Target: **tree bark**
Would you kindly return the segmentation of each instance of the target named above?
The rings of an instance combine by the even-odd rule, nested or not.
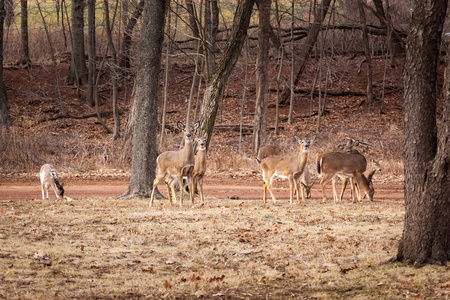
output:
[[[11,124],[9,109],[9,104],[6,92],[6,88],[3,81],[3,68],[1,68],[0,73],[0,134],[3,134],[3,129],[8,129]],[[5,9],[5,0],[0,0],[0,66],[3,66],[3,51],[4,29],[4,24],[6,12]]]
[[[255,0],[244,0],[238,2],[238,6],[235,13],[231,35],[226,45],[224,53],[221,59],[217,65],[214,73],[207,85],[204,95],[199,118],[200,124],[197,135],[202,136],[206,133],[208,133],[207,147],[208,149],[212,135],[220,99],[227,81],[237,61],[246,38],[252,10]]]
[[[295,87],[298,83],[305,67],[306,62],[316,42],[318,35],[320,31],[322,22],[325,18],[329,8],[331,0],[322,0],[321,8],[316,11],[314,16],[314,20],[309,29],[308,28],[307,38],[303,45],[301,46],[299,52],[295,55],[299,58],[295,61],[294,68],[294,79],[293,83]],[[288,84],[288,87],[285,87],[282,94],[282,99],[280,103],[284,103],[288,100],[291,91]]]
[[[29,55],[29,49],[28,28],[28,16],[27,1],[29,0],[21,0],[21,49],[20,58],[18,62],[18,65],[27,66],[31,66],[31,61]]]
[[[255,156],[261,145],[264,145],[267,138],[266,130],[267,124],[267,110],[269,98],[268,87],[268,72],[269,50],[269,43],[271,27],[270,26],[270,16],[271,0],[256,0],[259,12],[258,48],[256,75],[257,85],[255,111],[253,138],[253,153]]]
[[[418,265],[427,263],[438,264],[444,264],[449,260],[450,242],[450,184],[449,180],[450,146],[450,80],[448,76],[450,70],[448,64],[446,69],[445,90],[445,96],[443,102],[443,116],[441,125],[438,132],[436,116],[437,72],[441,36],[447,8],[447,0],[432,1],[418,0],[415,5],[407,41],[404,77],[405,95],[404,115],[405,131],[404,157],[405,173],[405,217],[404,228],[395,260],[407,262]]]
[[[78,80],[77,85],[86,85],[88,81],[88,71],[86,66],[85,57],[84,32],[84,0],[73,0],[72,3],[72,61],[66,79],[66,84],[74,84],[77,78]]]
[[[155,176],[157,152],[157,110],[159,79],[161,61],[162,47],[164,36],[164,27],[167,5],[166,1],[157,0],[145,1],[139,52],[139,66],[135,86],[135,93],[133,105],[133,129],[131,177],[127,191],[120,197],[125,198],[138,198],[149,197],[151,193]]]
[[[96,87],[96,48],[95,25],[95,6],[96,0],[88,0],[88,89],[86,97],[86,102],[88,106],[92,107],[95,103],[94,95]]]
[[[113,42],[112,32],[110,20],[109,7],[108,0],[104,0],[104,5],[106,28],[109,48],[111,48],[112,56],[112,63],[109,68],[112,84],[113,93],[112,94],[112,103],[114,122],[114,127],[113,140],[116,140],[120,138],[120,121],[118,107],[118,75],[117,68],[118,64],[117,53],[115,46]],[[116,7],[116,9],[118,5],[118,1]]]
[[[145,1],[141,0],[137,6],[133,14],[124,30],[124,34],[120,56],[120,67],[129,69],[131,67],[130,56],[130,52],[132,37],[133,30],[137,23],[137,21],[140,17],[143,11]]]

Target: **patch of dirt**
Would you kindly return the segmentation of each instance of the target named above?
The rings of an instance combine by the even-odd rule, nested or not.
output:
[[[254,178],[235,178],[213,177],[204,179],[204,192],[206,200],[228,199],[241,200],[253,200],[262,199],[262,181]],[[116,198],[126,191],[129,181],[127,178],[121,178],[114,180],[101,179],[93,180],[88,180],[84,179],[80,180],[65,181],[65,195],[73,199],[92,198]],[[28,180],[0,182],[0,198],[3,200],[16,200],[25,199],[36,200],[41,199],[41,190],[38,178],[32,181],[28,178]],[[376,193],[374,199],[402,200],[404,196],[403,191],[403,183],[399,181],[390,183],[375,182]],[[289,188],[286,181],[279,180],[274,182],[273,188],[276,199],[282,201],[289,201]],[[321,201],[322,197],[319,183],[312,188],[312,199]],[[332,201],[332,193],[331,184],[327,184],[326,192],[329,201]],[[167,190],[165,184],[161,184],[157,187],[163,195],[167,197]],[[55,199],[54,191],[50,188],[49,195],[50,199]],[[184,197],[185,204],[189,202],[187,193]],[[348,188],[344,197],[349,197],[349,190]],[[267,202],[271,203],[270,193]],[[340,184],[338,188],[340,192]],[[199,201],[198,197],[195,201]]]

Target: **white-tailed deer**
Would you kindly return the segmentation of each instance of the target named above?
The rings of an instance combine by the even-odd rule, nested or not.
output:
[[[282,147],[274,145],[265,145],[258,150],[258,155],[257,157],[259,161],[261,161],[265,158],[271,155],[280,155],[281,151],[282,151]]]
[[[272,185],[275,178],[285,178],[289,180],[290,196],[290,203],[293,203],[294,190],[299,190],[297,184],[304,170],[306,164],[309,151],[310,143],[315,139],[315,135],[309,140],[301,140],[298,136],[294,136],[297,141],[301,146],[297,155],[292,157],[287,157],[272,155],[267,157],[261,161],[259,161],[261,166],[264,183],[263,188],[264,189],[263,198],[264,203],[266,203],[266,199],[267,189],[269,192],[275,204],[277,202],[272,191]],[[300,203],[299,192],[296,193],[298,203]]]
[[[197,129],[199,125],[197,121],[192,128],[178,121],[177,126],[183,131],[185,140],[184,148],[178,151],[167,151],[160,154],[157,158],[157,174],[153,184],[153,188],[149,206],[153,206],[154,194],[157,184],[164,178],[167,188],[169,201],[172,206],[172,200],[171,191],[176,201],[176,198],[174,184],[172,184],[175,180],[181,183],[184,176],[187,177],[190,188],[190,195],[192,204],[194,204],[194,195],[192,175],[193,174],[195,159],[194,160],[193,141],[194,137],[193,130]],[[183,197],[182,184],[180,184],[180,208],[183,203]]]
[[[322,178],[320,182],[323,198],[323,202],[327,201],[325,190],[325,184],[336,176],[345,176],[354,178],[359,187],[360,191],[366,194],[372,202],[373,190],[369,187],[367,179],[363,174],[366,169],[367,163],[365,157],[358,153],[330,152],[319,156],[317,160],[317,172]],[[338,201],[336,192],[335,181],[332,181],[333,187],[333,196],[335,201]],[[358,200],[361,200],[358,194],[355,186],[353,186],[353,195],[357,195]]]
[[[306,165],[300,179],[300,191],[302,198],[302,199],[304,202],[306,197],[306,199],[310,199],[311,197],[311,189],[314,184],[315,183],[311,181],[311,177],[309,169]]]
[[[207,160],[206,145],[208,136],[207,133],[202,137],[196,137],[198,144],[198,151],[196,156],[195,157],[195,164],[193,174],[194,185],[197,185],[200,195],[201,201],[203,204],[204,200],[203,189],[203,178],[206,171],[206,158]]]
[[[45,164],[41,167],[40,172],[40,180],[42,192],[42,200],[47,199],[49,198],[48,191],[51,186],[55,192],[57,199],[61,199],[64,198],[64,192],[63,183],[60,184],[59,181],[58,177],[57,172],[54,166],[50,164]]]

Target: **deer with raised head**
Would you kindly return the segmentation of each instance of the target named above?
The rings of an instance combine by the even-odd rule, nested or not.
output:
[[[335,184],[335,180],[333,180],[336,176],[350,177],[355,180],[358,185],[360,191],[366,194],[371,201],[372,199],[374,190],[369,187],[367,179],[363,174],[366,169],[367,165],[365,157],[359,153],[330,152],[319,156],[317,160],[317,172],[322,178],[320,182],[323,198],[323,202],[327,201],[325,190],[325,184],[332,179],[333,191],[333,196],[336,203],[338,200]],[[358,200],[361,200],[356,185],[352,186],[353,191],[353,195],[357,195]]]
[[[276,199],[272,191],[272,185],[275,178],[285,178],[289,180],[290,196],[290,203],[293,203],[294,190],[299,190],[298,185],[299,180],[304,170],[307,161],[310,145],[315,138],[315,134],[310,140],[303,140],[295,135],[294,137],[300,145],[299,153],[296,156],[288,157],[272,155],[267,157],[261,161],[257,160],[260,162],[264,182],[263,187],[264,191],[263,198],[264,203],[266,203],[267,189],[269,191],[274,203],[276,203]],[[300,203],[299,192],[296,193],[298,203]]]
[[[157,174],[153,184],[153,188],[149,206],[153,206],[154,195],[157,184],[164,178],[167,188],[170,205],[172,205],[172,200],[171,191],[176,201],[175,189],[173,184],[176,180],[181,183],[183,177],[187,177],[190,188],[190,195],[192,204],[194,204],[194,194],[192,177],[195,163],[193,145],[194,135],[193,131],[199,127],[199,123],[197,122],[191,127],[188,125],[184,125],[181,121],[176,124],[183,131],[185,142],[184,147],[178,151],[167,151],[158,155],[156,163],[157,165]],[[183,197],[182,184],[180,184],[180,208],[183,203]]]
[[[204,203],[203,186],[203,178],[205,174],[206,170],[206,160],[207,158],[206,147],[208,135],[207,133],[202,137],[197,137],[196,135],[196,139],[198,143],[198,151],[196,156],[195,157],[195,164],[193,174],[194,185],[198,185],[199,194],[200,192],[201,203]]]
[[[274,145],[265,145],[258,150],[258,154],[257,157],[259,161],[261,161],[265,158],[271,155],[280,155],[280,154],[282,151],[282,147]]]
[[[64,192],[63,183],[59,183],[57,172],[54,166],[50,164],[45,164],[41,167],[40,172],[40,179],[42,194],[42,199],[49,199],[48,191],[51,186],[55,192],[57,199],[61,199],[64,198]]]
[[[296,185],[300,187],[300,191],[302,198],[303,201],[305,201],[305,198],[310,200],[311,196],[311,191],[312,187],[314,184],[311,179],[311,175],[308,167],[306,165],[300,179],[300,183]]]

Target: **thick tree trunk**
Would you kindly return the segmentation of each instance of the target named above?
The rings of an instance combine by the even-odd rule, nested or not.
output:
[[[74,84],[78,77],[78,81],[77,85],[86,85],[88,81],[88,71],[86,66],[85,57],[84,34],[84,0],[73,0],[72,3],[72,61],[66,79],[66,84]]]
[[[269,41],[271,28],[270,27],[270,16],[271,0],[257,0],[259,15],[258,47],[258,51],[256,73],[257,84],[254,125],[253,138],[253,154],[256,155],[258,150],[265,142],[267,138],[266,130],[267,124],[267,110],[269,98],[268,87],[268,72],[269,50]]]
[[[450,184],[449,180],[450,146],[449,114],[450,80],[447,76],[445,89],[445,98],[443,102],[443,119],[437,136],[436,109],[436,102],[437,70],[441,37],[447,6],[447,0],[440,0],[431,2],[423,0],[417,1],[408,35],[404,77],[405,95],[405,106],[404,110],[405,130],[404,160],[405,170],[405,221],[403,233],[395,260],[419,264],[429,263],[444,264],[449,260],[450,242]],[[447,75],[449,70],[447,66]]]
[[[0,73],[0,133],[1,135],[4,129],[8,129],[11,124],[10,116],[9,111],[9,103],[7,98],[6,89],[3,80],[3,68],[1,68]],[[4,24],[6,12],[5,9],[5,0],[0,0],[0,66],[3,66],[3,54]]]
[[[307,38],[303,45],[301,46],[299,52],[295,55],[299,58],[295,61],[294,68],[294,79],[293,83],[294,87],[297,85],[301,75],[305,67],[306,62],[309,57],[312,50],[316,42],[319,33],[321,28],[322,23],[325,18],[329,8],[331,0],[323,0],[320,8],[315,13],[313,22],[308,29]],[[288,100],[291,91],[288,84],[284,89],[282,95],[282,99],[280,103],[284,103]]]
[[[18,65],[27,66],[31,66],[31,61],[29,55],[29,49],[28,28],[28,16],[27,1],[29,0],[21,0],[21,49],[20,58],[18,62]]]
[[[145,1],[141,0],[137,6],[133,14],[124,30],[124,34],[120,56],[120,67],[127,68],[127,69],[131,67],[130,58],[130,52],[132,37],[133,30],[137,23],[137,21],[140,17],[142,13],[144,6]]]
[[[252,10],[255,0],[244,0],[238,2],[238,6],[234,17],[233,26],[230,37],[225,48],[224,54],[215,69],[215,71],[206,88],[204,95],[199,118],[200,124],[197,135],[202,136],[206,133],[208,133],[207,147],[208,147],[211,139],[216,117],[220,99],[228,79],[240,55],[241,50],[245,41],[250,20],[252,14]]]
[[[139,52],[139,66],[137,74],[133,107],[133,128],[131,177],[129,186],[127,190],[121,197],[124,198],[138,198],[149,197],[151,193],[155,176],[157,152],[157,106],[160,69],[166,10],[166,1],[154,0],[152,1],[145,1]]]

